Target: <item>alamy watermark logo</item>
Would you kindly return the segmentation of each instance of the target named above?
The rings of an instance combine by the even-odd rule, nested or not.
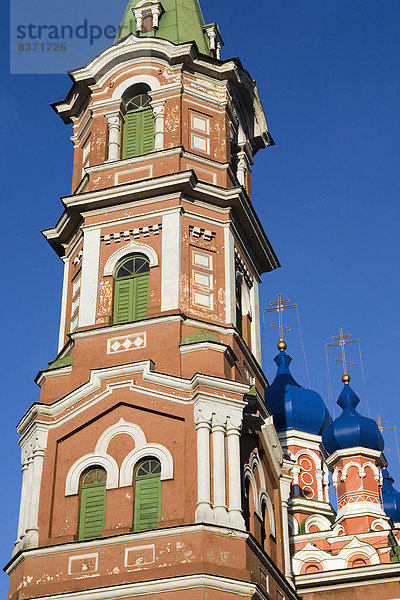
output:
[[[10,9],[10,72],[16,74],[52,74],[62,73],[82,66],[88,61],[114,42],[127,0],[11,0]]]

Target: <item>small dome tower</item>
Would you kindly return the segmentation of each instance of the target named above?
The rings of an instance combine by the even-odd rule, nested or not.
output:
[[[323,461],[323,455],[321,435],[331,422],[331,418],[322,398],[317,392],[303,387],[296,382],[289,369],[292,359],[286,352],[286,343],[281,340],[278,345],[279,354],[274,358],[278,368],[273,384],[266,390],[265,399],[267,407],[272,414],[285,457],[285,467],[288,473],[287,481],[283,477],[282,495],[287,497],[289,516],[289,526],[293,535],[315,531],[316,514],[319,526],[326,530],[335,517],[329,499],[329,472]]]
[[[383,454],[384,446],[382,435],[375,421],[360,414],[356,409],[360,401],[350,386],[350,376],[346,374],[342,378],[344,386],[337,403],[342,409],[342,414],[322,433],[322,441],[328,456],[326,462],[333,473],[333,483],[337,493],[338,510],[336,522],[342,524],[346,534],[355,534],[371,530],[376,519],[388,521],[381,501],[380,488],[382,484],[382,476],[381,469],[387,465]]]

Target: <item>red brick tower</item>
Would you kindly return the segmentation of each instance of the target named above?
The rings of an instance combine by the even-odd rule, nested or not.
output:
[[[237,59],[220,61],[221,38],[217,25],[205,25],[197,0],[130,1],[117,42],[72,75],[73,85],[65,100],[53,105],[65,123],[73,123],[74,164],[72,194],[63,198],[64,211],[56,226],[43,232],[65,265],[58,354],[47,370],[39,372],[40,402],[33,405],[19,423],[23,470],[20,518],[14,555],[7,567],[11,579],[9,599],[36,598],[86,600],[132,598],[165,599],[293,599],[297,597],[283,573],[290,573],[287,537],[283,535],[280,484],[283,457],[276,431],[262,400],[267,383],[261,369],[258,290],[261,274],[280,266],[251,202],[251,167],[256,151],[273,144],[255,84]]]

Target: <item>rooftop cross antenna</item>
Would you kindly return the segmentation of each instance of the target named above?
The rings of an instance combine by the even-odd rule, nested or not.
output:
[[[340,346],[341,350],[341,358],[335,356],[335,361],[341,362],[343,365],[343,369],[344,373],[342,379],[344,383],[350,383],[350,377],[347,372],[347,365],[354,366],[354,362],[346,360],[346,355],[345,348],[346,344],[353,343],[359,343],[361,339],[350,339],[352,336],[352,334],[344,334],[343,328],[339,328],[339,336],[333,336],[330,338],[334,341],[325,344],[326,351],[328,347],[336,346]]]
[[[397,426],[393,426],[389,425],[389,421],[388,420],[382,421],[381,415],[378,415],[377,420],[378,427],[381,432],[389,430],[394,430],[395,438],[396,442],[397,454],[399,463],[400,465],[400,452],[397,434]],[[385,448],[386,451],[390,452],[390,448]]]
[[[332,342],[325,344],[328,381],[331,404],[334,413],[333,399],[330,376],[328,353],[328,348],[334,346],[339,346],[341,350],[341,357],[335,357],[335,361],[343,363],[343,373],[342,382],[349,385],[351,378],[347,371],[348,371],[347,366],[354,366],[354,362],[346,359],[346,354],[345,345],[352,343],[357,343],[359,348],[360,360],[360,364],[365,394],[365,399],[367,406],[368,415],[371,416],[370,411],[363,364],[360,339],[358,338],[352,338],[352,334],[345,334],[342,328],[339,328],[339,336],[331,336]]]
[[[291,328],[283,325],[283,314],[284,310],[291,309],[298,309],[298,304],[290,304],[291,300],[287,299],[283,300],[282,298],[282,294],[278,293],[277,296],[278,300],[268,303],[271,308],[263,309],[263,314],[276,311],[278,314],[278,323],[272,323],[271,326],[279,329],[280,342],[281,348],[277,347],[280,349],[286,350],[286,345],[284,341],[284,332],[290,332]]]
[[[278,293],[277,296],[278,300],[268,303],[271,308],[263,309],[263,314],[273,312],[278,312],[278,323],[272,323],[271,326],[279,329],[279,334],[280,340],[278,344],[278,350],[285,351],[288,345],[284,341],[284,332],[291,332],[291,328],[283,325],[283,316],[284,310],[290,309],[294,309],[296,310],[299,333],[303,357],[305,372],[309,387],[311,387],[303,339],[298,308],[298,304],[295,303],[291,304],[291,299],[282,299],[282,294]]]

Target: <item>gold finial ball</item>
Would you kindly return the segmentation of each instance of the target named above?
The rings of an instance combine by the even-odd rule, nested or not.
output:
[[[282,340],[278,343],[277,347],[279,351],[285,351],[287,348],[287,344]]]
[[[342,378],[342,382],[346,385],[350,384],[351,378],[348,374],[344,374]]]

